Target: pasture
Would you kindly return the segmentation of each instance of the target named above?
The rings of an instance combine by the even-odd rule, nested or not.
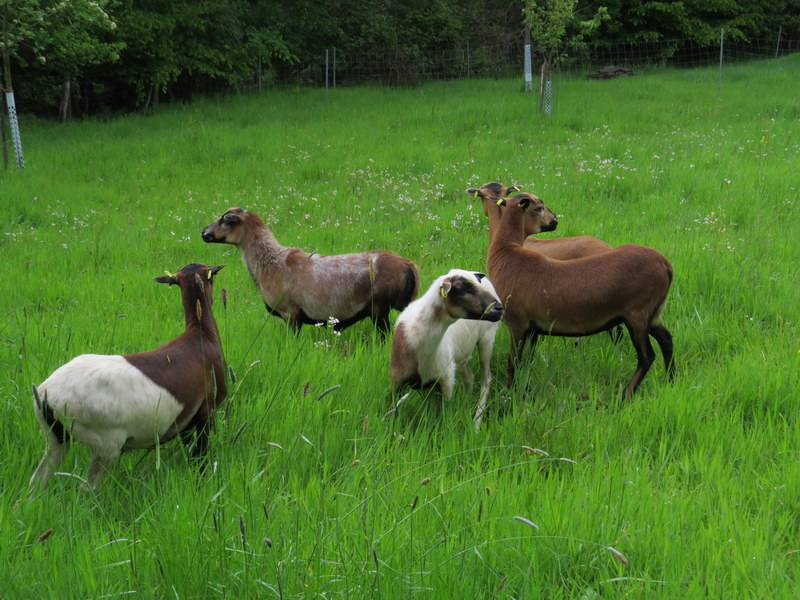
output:
[[[0,172],[0,258],[4,283],[0,303],[0,444],[0,558],[3,598],[581,598],[796,598],[800,568],[800,309],[798,305],[800,218],[800,100],[796,91],[800,54],[775,61],[727,68],[722,97],[717,96],[717,70],[662,71],[611,81],[562,80],[553,116],[536,115],[534,98],[507,79],[434,83],[411,89],[338,89],[325,102],[322,90],[274,90],[259,95],[221,96],[163,108],[157,113],[59,125],[30,118],[22,119],[27,169]],[[421,268],[421,290],[452,268],[485,270],[488,230],[480,206],[464,189],[499,180],[535,192],[560,216],[556,236],[592,234],[614,245],[632,242],[657,248],[673,262],[675,277],[663,321],[675,338],[676,382],[668,384],[660,354],[636,397],[622,403],[621,391],[637,363],[628,339],[615,346],[605,333],[584,339],[544,338],[519,368],[514,389],[505,388],[508,333],[501,327],[493,359],[494,382],[482,430],[474,434],[471,418],[478,397],[459,388],[445,405],[437,393],[412,395],[395,418],[386,418],[390,342],[381,342],[368,320],[337,334],[327,327],[306,327],[296,336],[280,319],[269,317],[235,247],[202,243],[200,230],[232,206],[260,213],[281,243],[329,254],[384,248],[413,259]],[[214,309],[228,363],[236,376],[210,442],[210,466],[203,476],[190,466],[180,443],[125,454],[95,493],[81,492],[77,478],[62,474],[28,501],[28,482],[45,446],[32,412],[31,386],[78,353],[130,353],[153,348],[184,330],[179,292],[151,280],[193,262],[227,266],[216,278]],[[85,478],[89,453],[76,445],[60,470]]]

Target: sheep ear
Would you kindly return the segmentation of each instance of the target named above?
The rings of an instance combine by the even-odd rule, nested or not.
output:
[[[485,197],[482,191],[478,188],[467,188],[466,193],[477,198],[483,198]]]
[[[442,284],[441,288],[440,289],[440,294],[442,298],[447,298],[450,291],[452,287],[452,284],[450,280],[445,280]]]
[[[242,221],[242,217],[235,213],[230,212],[223,215],[222,221],[226,224],[237,224]]]
[[[214,276],[216,276],[219,271],[224,268],[225,265],[219,265],[221,266],[216,266],[211,268],[209,272],[209,278],[211,278]]]
[[[153,280],[158,283],[162,283],[170,285],[177,285],[178,283],[177,279],[174,275],[168,274],[168,275],[156,277]]]
[[[525,197],[521,199],[520,198],[519,204],[518,202],[519,207],[525,210],[530,206],[531,202],[530,198]]]
[[[512,185],[508,187],[509,192],[516,193],[518,193],[522,191],[522,188],[517,185]]]
[[[477,278],[478,282],[481,282],[482,279],[486,277],[487,276],[483,273],[479,272],[474,272],[474,276]]]

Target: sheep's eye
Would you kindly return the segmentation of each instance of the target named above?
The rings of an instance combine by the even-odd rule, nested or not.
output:
[[[456,296],[466,295],[470,294],[474,292],[474,287],[472,283],[468,281],[462,281],[455,282],[451,289],[450,294]]]
[[[542,206],[539,206],[534,209],[538,212],[543,212],[543,210],[544,210]]]

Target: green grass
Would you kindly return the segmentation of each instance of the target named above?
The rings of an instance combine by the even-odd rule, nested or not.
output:
[[[798,339],[800,104],[796,91],[800,55],[777,61],[729,68],[720,98],[716,70],[663,71],[606,82],[560,80],[555,115],[545,120],[516,80],[434,83],[410,90],[339,89],[325,103],[322,90],[277,90],[258,96],[223,96],[165,108],[157,114],[62,125],[22,118],[27,168],[0,173],[0,257],[5,283],[0,300],[0,420],[0,482],[0,597],[282,598],[795,598],[800,574],[800,428]],[[484,428],[476,435],[469,420],[477,399],[461,390],[444,406],[436,394],[409,398],[397,419],[385,419],[390,347],[364,322],[337,336],[322,328],[305,328],[298,337],[266,312],[234,247],[203,244],[200,229],[232,205],[261,213],[282,243],[330,254],[381,247],[409,256],[421,266],[423,286],[451,268],[484,269],[487,239],[482,211],[463,191],[493,179],[534,190],[560,215],[559,236],[593,234],[613,244],[633,242],[659,248],[673,263],[676,275],[664,319],[676,340],[677,380],[668,385],[660,356],[634,400],[618,399],[636,364],[632,348],[601,335],[581,340],[544,339],[522,367],[513,391],[504,387],[508,336],[501,328],[493,363],[495,380]],[[32,413],[30,387],[79,352],[122,353],[150,349],[178,334],[183,324],[177,290],[155,285],[151,278],[191,262],[228,265],[217,279],[215,310],[228,362],[237,374],[210,447],[211,466],[205,476],[190,467],[179,443],[124,455],[96,494],[80,492],[75,478],[55,476],[47,490],[28,499],[28,480],[45,447]],[[75,446],[61,469],[85,477],[89,453]],[[627,567],[607,547],[625,555]]]

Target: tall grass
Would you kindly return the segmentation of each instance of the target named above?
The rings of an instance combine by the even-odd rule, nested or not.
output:
[[[800,469],[798,297],[800,102],[795,89],[800,57],[729,69],[719,98],[716,70],[669,71],[604,82],[562,80],[555,115],[545,120],[515,80],[436,83],[409,90],[340,88],[328,101],[316,90],[281,90],[257,96],[217,97],[143,116],[59,125],[23,119],[27,169],[0,174],[3,293],[0,297],[0,417],[5,425],[0,431],[0,560],[4,597],[212,597],[728,598],[795,598],[800,567]],[[445,405],[437,394],[412,396],[396,418],[386,418],[389,349],[364,322],[336,336],[326,328],[306,328],[297,336],[265,311],[234,247],[202,244],[200,229],[232,205],[261,213],[282,243],[329,254],[381,247],[409,256],[421,266],[423,285],[453,267],[483,269],[488,238],[482,212],[463,190],[493,179],[534,190],[561,216],[558,235],[594,234],[613,244],[635,242],[658,248],[674,263],[676,275],[664,321],[675,336],[678,377],[670,386],[659,360],[632,401],[618,400],[636,362],[628,341],[614,347],[605,335],[580,340],[544,339],[519,371],[515,389],[504,387],[507,334],[501,329],[493,364],[496,377],[483,430],[473,434],[470,416],[477,398],[460,391]],[[178,293],[150,280],[190,262],[228,265],[217,279],[215,311],[228,361],[236,375],[210,447],[211,466],[203,476],[190,467],[180,444],[125,455],[97,493],[81,493],[76,479],[63,475],[29,499],[27,482],[44,446],[32,414],[30,387],[79,352],[122,353],[149,349],[176,335],[183,328]],[[61,470],[83,477],[89,453],[75,446]]]

